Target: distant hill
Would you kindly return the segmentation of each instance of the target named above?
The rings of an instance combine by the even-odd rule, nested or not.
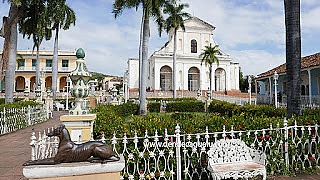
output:
[[[90,72],[92,76],[91,79],[92,80],[98,79],[97,80],[99,81],[105,78],[106,77],[117,77],[122,78],[122,77],[111,75],[101,73],[97,72]]]

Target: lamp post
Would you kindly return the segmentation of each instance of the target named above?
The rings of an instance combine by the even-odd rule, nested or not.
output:
[[[29,100],[29,91],[28,84],[25,88],[24,94],[25,98],[25,100]]]
[[[251,106],[251,85],[252,79],[250,75],[248,77],[249,91],[248,89],[249,93],[249,103]]]
[[[69,86],[70,80],[71,82],[69,75],[66,80],[66,92],[67,90],[66,99],[66,110],[69,110],[68,104],[69,104],[68,100],[69,96],[68,98],[69,93],[69,89],[70,85]]]
[[[275,92],[274,90],[275,96],[275,107],[277,108],[278,107],[277,98],[277,85],[278,75],[276,71],[275,70],[274,76],[274,80]]]
[[[208,86],[207,97],[208,95],[208,100],[211,100],[211,93],[209,88]]]

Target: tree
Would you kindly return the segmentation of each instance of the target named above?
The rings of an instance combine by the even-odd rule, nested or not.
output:
[[[28,1],[27,1],[26,5],[26,9],[21,20],[19,22],[19,28],[20,34],[21,32],[24,38],[26,35],[29,40],[32,35],[33,43],[34,43],[33,50],[36,49],[36,83],[38,86],[41,84],[40,79],[40,68],[39,49],[42,42],[45,37],[48,41],[52,36],[50,26],[50,22],[48,18],[48,10],[46,0],[37,0],[32,3]]]
[[[10,6],[9,13],[8,17],[3,17],[3,26],[1,29],[1,36],[3,36],[5,40],[4,39],[4,44],[2,58],[2,62],[0,62],[0,80],[3,80],[4,69],[5,71],[5,103],[12,103],[13,101],[14,83],[15,72],[16,58],[18,31],[17,33],[17,24],[23,13],[23,12],[25,1],[13,0],[9,0]]]
[[[185,7],[186,8],[190,6],[187,4],[181,4],[177,5],[175,2],[171,3],[172,2],[167,2],[164,7],[164,13],[169,15],[165,21],[164,23],[164,27],[167,33],[169,33],[169,31],[173,29],[174,42],[173,59],[173,98],[176,98],[176,60],[177,40],[177,31],[180,27],[183,31],[185,31],[184,20],[185,18],[189,18],[190,16],[190,14],[182,11]]]
[[[287,98],[287,116],[292,118],[292,115],[299,115],[301,111],[301,98],[300,100],[301,94],[301,40],[300,17],[300,0],[284,0],[285,16],[286,38],[286,70],[287,86],[286,90]]]
[[[200,54],[201,59],[202,57],[201,66],[204,61],[206,66],[209,65],[209,77],[210,81],[209,92],[212,93],[212,79],[211,81],[212,75],[212,64],[216,62],[218,64],[219,64],[219,60],[217,56],[215,55],[220,55],[222,54],[218,48],[218,45],[215,45],[213,48],[211,42],[209,46],[205,46],[204,52]],[[210,97],[209,97],[210,99],[212,98]]]
[[[52,25],[51,29],[54,31],[55,29],[54,50],[54,51],[52,63],[52,91],[53,99],[57,98],[56,97],[57,86],[58,70],[58,48],[59,30],[61,29],[66,30],[70,28],[70,25],[75,25],[76,17],[75,12],[66,4],[66,0],[48,0],[48,17]]]
[[[142,4],[143,11],[142,34],[142,38],[141,43],[142,41],[141,52],[141,68],[139,68],[141,72],[139,73],[141,76],[139,79],[141,80],[140,84],[139,93],[140,106],[139,110],[139,114],[141,115],[145,115],[147,111],[146,106],[146,82],[147,68],[148,52],[148,48],[150,33],[150,27],[149,23],[150,21],[150,17],[155,17],[156,21],[159,26],[159,32],[161,35],[161,31],[162,27],[161,28],[162,17],[161,8],[164,4],[165,0],[115,0],[114,4],[113,5],[113,12],[116,18],[121,14],[124,9],[138,8],[140,4],[141,6]]]

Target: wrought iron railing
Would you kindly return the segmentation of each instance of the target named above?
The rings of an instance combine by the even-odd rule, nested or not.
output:
[[[4,134],[12,132],[26,127],[35,124],[45,121],[50,118],[49,117],[48,110],[47,106],[43,105],[39,105],[35,106],[30,106],[22,108],[13,108],[9,109],[5,108],[4,107],[2,111],[0,111],[0,134]]]
[[[237,104],[239,105],[250,104],[250,98],[237,97],[233,96],[224,95],[218,94],[212,94],[212,98],[218,100],[225,101],[231,103]],[[252,95],[251,102],[251,104],[256,104],[256,97],[255,99]]]
[[[301,95],[301,104],[303,108],[314,107],[320,107],[320,96],[318,95],[311,95],[313,96],[305,95]],[[267,95],[260,95],[260,93],[257,97],[257,104],[274,104],[275,99],[274,94],[270,100],[270,95],[266,94]],[[278,102],[281,106],[285,107],[287,103],[287,96],[285,95],[281,96],[278,96]]]
[[[266,168],[269,175],[280,173],[285,170],[289,171],[302,170],[313,167],[320,164],[320,155],[319,151],[320,139],[319,129],[320,125],[314,125],[300,126],[295,122],[293,126],[288,126],[288,122],[285,119],[282,128],[278,123],[275,128],[271,123],[269,128],[259,130],[235,131],[232,126],[227,130],[224,125],[222,132],[209,132],[207,127],[203,133],[191,134],[181,134],[179,125],[175,126],[175,134],[168,134],[166,129],[162,134],[156,130],[152,136],[146,131],[144,137],[138,137],[136,132],[133,137],[129,137],[125,134],[121,136],[114,134],[111,139],[105,139],[104,136],[101,140],[113,146],[113,150],[119,155],[123,155],[126,160],[126,165],[121,174],[120,179],[160,179],[172,180],[191,179],[212,179],[207,168],[207,153],[211,145],[219,139],[225,138],[240,139],[252,148],[262,150],[267,156]],[[31,145],[31,160],[53,157],[57,151],[58,145],[58,141],[56,137],[49,138],[43,134],[39,133],[38,140],[33,131]]]

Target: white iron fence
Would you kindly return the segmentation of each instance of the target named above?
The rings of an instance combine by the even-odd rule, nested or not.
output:
[[[250,98],[237,97],[233,96],[224,95],[218,94],[214,94],[213,93],[212,98],[217,100],[224,101],[231,103],[238,104],[236,105],[241,105],[250,104]],[[252,97],[251,100],[251,104],[256,104],[256,98]]]
[[[320,96],[318,95],[311,95],[313,96],[305,95],[301,95],[301,104],[302,108],[319,108],[320,104]],[[257,104],[274,104],[275,99],[274,94],[273,94],[270,99],[270,95],[268,94],[258,94],[257,97]],[[285,95],[278,95],[278,97],[277,97],[279,105],[283,107],[286,107],[287,101],[287,96]]]
[[[35,124],[45,121],[49,119],[48,108],[44,105],[39,105],[35,106],[30,106],[22,108],[13,108],[9,109],[5,108],[4,107],[2,111],[0,111],[0,135],[12,132],[26,127]]]
[[[119,155],[123,155],[126,160],[126,165],[119,178],[132,180],[137,179],[177,180],[186,179],[212,179],[207,169],[207,153],[213,143],[222,138],[233,138],[241,139],[252,148],[262,150],[267,156],[267,161],[266,168],[269,175],[283,172],[287,170],[294,171],[313,167],[320,164],[320,156],[319,152],[320,146],[320,136],[318,131],[319,125],[298,126],[295,122],[293,126],[288,126],[286,120],[284,120],[283,128],[278,125],[274,128],[271,123],[269,129],[241,131],[234,131],[233,128],[226,130],[224,126],[222,132],[209,132],[207,127],[203,133],[191,134],[180,134],[180,129],[179,125],[175,126],[175,134],[168,134],[166,129],[162,135],[157,131],[150,136],[146,130],[144,137],[138,137],[136,132],[133,137],[128,137],[124,133],[121,138],[114,134],[111,139],[105,139],[103,135],[102,140],[112,145],[115,152]],[[54,137],[49,138],[44,134],[39,133],[38,140],[33,131],[31,145],[31,159],[33,160],[46,158],[54,156],[57,151],[58,145],[58,139]]]

